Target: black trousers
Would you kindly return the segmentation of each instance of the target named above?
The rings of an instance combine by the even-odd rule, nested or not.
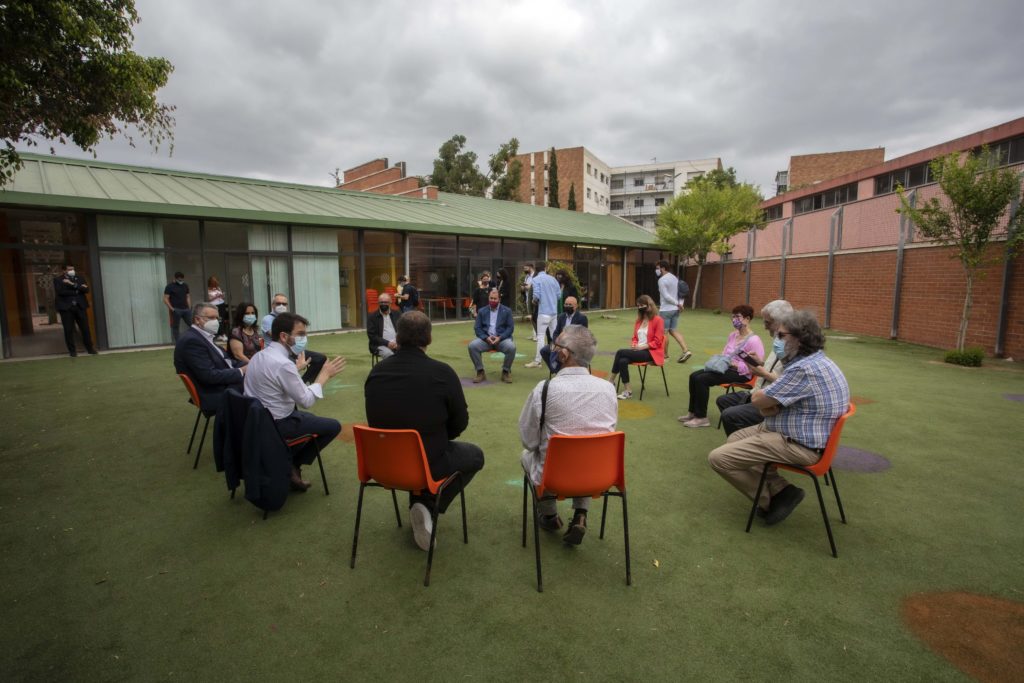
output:
[[[727,436],[738,430],[757,425],[764,421],[764,417],[758,408],[751,403],[748,402],[726,408],[721,414],[722,425],[726,435]]]
[[[645,362],[652,363],[653,359],[648,349],[640,350],[632,349],[621,349],[616,352],[613,362],[612,369],[612,374],[618,374],[624,383],[630,383],[629,368],[630,362]]]
[[[457,471],[461,472],[461,482],[457,480],[453,481],[441,494],[438,506],[438,513],[444,513],[455,498],[484,466],[484,455],[482,449],[475,445],[467,442],[450,441],[442,457],[436,458],[429,463],[432,477],[436,480],[442,480]],[[418,495],[410,493],[409,502],[410,507],[416,503],[424,504],[428,509],[432,509],[434,502],[433,497],[426,491]]]
[[[86,349],[91,350],[94,348],[89,327],[87,314],[85,310],[77,306],[74,306],[69,309],[60,311],[59,312],[64,332],[65,341],[69,353],[74,353],[76,349],[74,335],[75,324],[77,324],[81,332]]]
[[[302,378],[303,382],[309,384],[315,381],[316,378],[326,362],[327,358],[324,354],[306,349],[305,354],[309,364]]]
[[[275,421],[278,432],[285,441],[308,434],[319,434],[316,443],[321,451],[334,441],[341,431],[341,425],[338,421],[331,418],[320,417],[312,414],[296,410],[291,415]],[[292,449],[293,466],[298,467],[311,464],[315,461],[317,450],[311,441],[300,448]]]
[[[700,418],[706,418],[710,388],[720,384],[742,382],[747,381],[747,377],[741,375],[731,366],[725,373],[721,373],[702,369],[693,372],[689,377],[689,412]]]

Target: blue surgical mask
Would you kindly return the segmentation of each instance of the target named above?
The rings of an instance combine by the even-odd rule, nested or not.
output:
[[[307,336],[303,335],[304,336],[299,336],[293,337],[293,344],[290,348],[293,354],[297,355],[301,354],[305,350],[307,343]]]
[[[250,326],[255,324],[257,319],[256,315],[252,314],[247,314],[243,316],[243,324]]]
[[[780,358],[784,357],[785,353],[785,340],[779,337],[775,337],[772,342],[773,350],[776,356]]]

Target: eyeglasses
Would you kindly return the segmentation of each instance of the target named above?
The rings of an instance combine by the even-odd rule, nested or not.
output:
[[[556,341],[551,342],[555,347],[564,349],[569,352],[569,353],[574,355],[574,354],[573,350],[569,347],[565,345],[561,344]]]
[[[288,306],[288,302],[276,301],[272,304],[275,306]]]

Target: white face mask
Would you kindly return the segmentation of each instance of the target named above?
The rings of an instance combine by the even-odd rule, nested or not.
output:
[[[660,268],[656,268],[655,273],[657,274],[655,275],[659,277],[662,275],[662,271]]]
[[[219,320],[208,320],[204,323],[203,327],[206,331],[212,334],[216,334],[219,329],[220,324]]]
[[[274,307],[274,309],[275,313],[280,314],[286,312],[287,312],[288,308],[287,305],[278,305]]]
[[[69,269],[66,271],[66,275],[72,279],[75,275],[75,270],[73,269]]]

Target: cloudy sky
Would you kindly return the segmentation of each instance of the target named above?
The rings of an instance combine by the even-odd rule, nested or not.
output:
[[[167,57],[176,67],[160,99],[177,107],[173,155],[116,140],[100,145],[100,160],[327,185],[330,173],[378,157],[407,162],[409,174],[428,174],[441,142],[460,132],[484,164],[502,141],[518,136],[522,151],[583,145],[611,165],[716,157],[773,195],[775,174],[795,154],[884,146],[887,159],[1024,115],[1024,74],[1021,53],[1024,17],[1019,0],[843,3],[769,0],[732,2],[563,0],[402,2],[389,0],[346,2],[315,0],[135,0],[142,20],[135,30],[137,52]],[[85,157],[71,148],[60,148],[57,153]]]

